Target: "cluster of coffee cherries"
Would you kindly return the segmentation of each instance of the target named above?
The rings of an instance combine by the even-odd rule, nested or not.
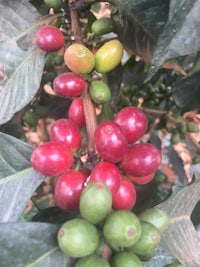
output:
[[[123,46],[118,39],[106,41],[94,54],[85,44],[73,43],[65,48],[64,59],[67,71],[60,74],[53,80],[53,89],[59,97],[72,99],[68,112],[68,116],[54,121],[49,130],[50,140],[36,147],[31,156],[31,164],[35,170],[46,176],[53,176],[56,180],[54,194],[57,205],[64,211],[79,211],[82,218],[76,218],[69,221],[60,228],[58,235],[58,241],[61,249],[70,256],[81,258],[86,256],[97,257],[93,254],[97,249],[103,238],[113,250],[119,253],[124,249],[133,260],[134,266],[142,266],[140,261],[133,252],[137,254],[137,248],[143,244],[142,232],[147,236],[146,228],[151,229],[149,238],[157,245],[160,239],[160,229],[149,223],[141,223],[140,219],[131,211],[136,203],[136,194],[135,183],[144,184],[151,181],[161,162],[161,152],[154,144],[142,142],[141,140],[147,129],[148,122],[145,113],[137,107],[126,107],[114,114],[113,119],[103,121],[96,125],[93,136],[87,135],[87,142],[83,141],[82,129],[86,128],[90,134],[90,115],[88,104],[84,102],[84,94],[88,92],[92,104],[100,110],[105,103],[109,103],[111,93],[109,88],[102,78],[102,74],[106,73],[114,69],[121,61],[123,54]],[[38,47],[47,52],[54,52],[64,47],[64,38],[62,33],[57,27],[47,25],[37,31],[36,42]],[[93,156],[88,155],[88,146],[89,138],[92,138],[94,145]],[[113,258],[111,266],[115,267],[122,266],[120,258]],[[86,261],[85,265],[77,263],[76,266],[93,266]],[[103,266],[110,266],[107,261]],[[131,247],[137,242],[136,248]],[[127,247],[132,248],[127,252]]]
[[[112,204],[112,196],[108,187],[103,182],[92,182],[85,187],[81,195],[80,202],[80,217],[69,220],[60,227],[57,236],[59,246],[63,252],[72,257],[76,258],[74,267],[85,267],[96,266],[111,267],[118,267],[122,266],[127,267],[132,266],[139,267],[143,266],[142,262],[150,260],[154,255],[155,250],[158,246],[160,242],[161,234],[167,228],[169,220],[168,215],[163,211],[157,208],[152,208],[144,211],[138,216],[128,210],[111,210]],[[106,258],[102,252],[107,250]]]

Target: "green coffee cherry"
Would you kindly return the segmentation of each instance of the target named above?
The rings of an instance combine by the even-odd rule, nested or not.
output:
[[[46,58],[45,65],[44,66],[44,70],[46,71],[50,71],[55,68],[54,67],[52,60],[52,55],[49,53]]]
[[[171,143],[174,144],[178,143],[180,140],[180,134],[178,133],[174,133],[173,135],[172,133],[171,139]]]
[[[52,8],[56,10],[60,9],[62,7],[63,1],[61,0],[44,0],[45,4],[50,8]]]
[[[58,243],[61,250],[69,256],[76,257],[84,257],[94,253],[97,248],[99,244],[99,233],[96,227],[85,220],[80,218],[76,218],[68,221],[61,226],[58,232],[57,237]]]
[[[139,239],[141,232],[141,226],[140,222],[138,218],[135,214],[130,211],[124,210],[116,210],[118,211],[114,211],[107,217],[103,227],[103,233],[104,237],[108,243],[117,248],[118,247],[129,247],[136,243]]]
[[[152,251],[147,253],[143,252],[143,254],[139,255],[137,255],[140,260],[146,262],[146,261],[150,261],[154,256],[154,250],[152,250]]]
[[[192,132],[195,133],[199,132],[199,128],[197,124],[193,122],[189,122],[186,124],[187,130],[188,132]]]
[[[92,32],[93,34],[98,36],[101,35],[107,34],[113,32],[115,27],[115,24],[112,18],[101,18],[99,19],[94,22],[93,23],[91,27]]]
[[[126,266],[141,267],[143,266],[142,263],[138,257],[134,254],[129,252],[123,251],[116,253],[111,257],[111,267],[121,267]]]
[[[185,134],[187,131],[187,127],[185,123],[180,123],[179,129],[182,134]]]
[[[41,118],[44,118],[48,116],[50,109],[50,107],[46,105],[43,105],[39,104],[35,106],[34,109],[35,113]]]
[[[200,155],[195,155],[192,160],[193,164],[197,164],[200,163]]]
[[[106,83],[105,83],[102,81],[93,81],[90,86],[89,92],[90,90],[90,95],[93,101],[97,104],[101,104],[105,103],[109,101],[111,97],[111,93],[109,88]]]
[[[144,211],[140,214],[139,214],[138,218],[142,221],[148,222],[151,223],[161,232],[165,231],[168,226],[169,222],[169,217],[167,213],[163,210],[159,209],[155,207],[153,208],[151,208]]]
[[[27,110],[23,118],[23,119],[25,123],[26,124],[32,128],[33,126],[33,128],[37,126],[38,120],[38,118],[35,112],[30,110]]]
[[[101,267],[110,267],[109,263],[104,259],[98,256],[99,255],[92,254],[91,255],[84,257],[78,259],[74,266],[75,267],[88,267],[92,266]]]
[[[64,57],[61,55],[56,55],[53,60],[55,65],[57,66],[61,66],[64,62]]]
[[[111,193],[109,189],[104,183],[100,182],[90,182],[84,189],[81,194],[80,199],[80,213],[84,219],[88,221],[93,224],[96,224],[100,222],[105,219],[111,209],[112,205],[112,197]]]
[[[141,221],[141,227],[142,231],[139,239],[135,244],[128,248],[128,250],[134,253],[139,256],[140,255],[152,255],[152,253],[157,246],[159,245],[161,236],[160,231],[152,224],[148,222],[145,222]]]
[[[101,112],[98,118],[98,122],[100,123],[108,120],[113,120],[114,116],[114,113],[111,106],[109,102],[105,102],[107,103],[103,103],[101,108]]]

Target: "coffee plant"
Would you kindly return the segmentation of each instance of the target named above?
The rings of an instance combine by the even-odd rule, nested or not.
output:
[[[7,0],[0,0],[1,15],[0,20],[0,158],[0,266],[91,267],[96,266],[109,267],[151,267],[177,266],[200,267],[199,204],[200,177],[199,112],[200,105],[199,84],[199,64],[200,38],[199,23],[200,2],[196,0],[165,1],[145,0],[111,0],[107,2],[91,0]],[[187,150],[189,166],[182,155]],[[178,151],[182,145],[185,150]]]

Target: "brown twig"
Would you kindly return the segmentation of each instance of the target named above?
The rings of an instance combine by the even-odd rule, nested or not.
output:
[[[80,43],[83,44],[83,39],[84,37],[81,26],[80,25],[77,11],[76,10],[73,6],[73,4],[74,0],[69,0],[70,13],[71,21],[71,28],[72,36],[74,40],[76,43]]]
[[[165,111],[161,110],[158,110],[146,108],[141,107],[142,110],[146,113],[152,114],[155,115],[166,115],[167,113],[167,111],[163,110]]]
[[[91,100],[88,90],[89,85],[89,83],[87,87],[86,87],[84,92],[82,96],[83,98],[83,104],[86,121],[87,134],[87,138],[88,146],[87,144],[88,155],[91,159],[96,153],[96,151],[94,141],[94,135],[97,125],[97,118],[95,108]]]
[[[87,85],[82,95],[83,99],[83,104],[86,121],[87,137],[88,141],[87,146],[87,152],[90,159],[92,159],[96,153],[96,151],[94,143],[94,133],[96,129],[97,125],[97,120],[95,108],[93,103],[91,100],[89,93],[88,94],[89,83],[87,83]],[[70,13],[71,19],[71,29],[73,37],[75,42],[78,43],[84,44],[84,36],[79,21],[78,14],[76,10],[73,6],[73,0],[69,0]]]

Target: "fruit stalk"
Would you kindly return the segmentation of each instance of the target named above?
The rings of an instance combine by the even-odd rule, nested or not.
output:
[[[86,121],[87,136],[88,140],[87,150],[89,158],[93,159],[93,157],[96,153],[94,142],[94,133],[96,129],[97,125],[97,119],[94,105],[91,100],[88,90],[89,86],[89,84],[88,83],[82,95],[83,99],[83,104]],[[80,43],[84,45],[83,37],[84,37],[79,21],[77,12],[73,7],[73,0],[69,0],[70,11],[71,21],[71,28],[75,43]]]
[[[88,90],[89,86],[89,84],[88,83],[82,95],[83,99],[83,106],[85,115],[86,123],[87,135],[88,141],[87,150],[89,158],[91,158],[91,160],[96,153],[96,151],[94,141],[94,134],[97,127],[97,118],[95,109],[90,97]]]
[[[77,43],[84,44],[83,41],[84,36],[80,25],[79,22],[78,15],[76,9],[74,8],[73,7],[74,0],[69,0],[70,13],[71,21],[71,27],[72,35],[74,39],[75,42]]]

